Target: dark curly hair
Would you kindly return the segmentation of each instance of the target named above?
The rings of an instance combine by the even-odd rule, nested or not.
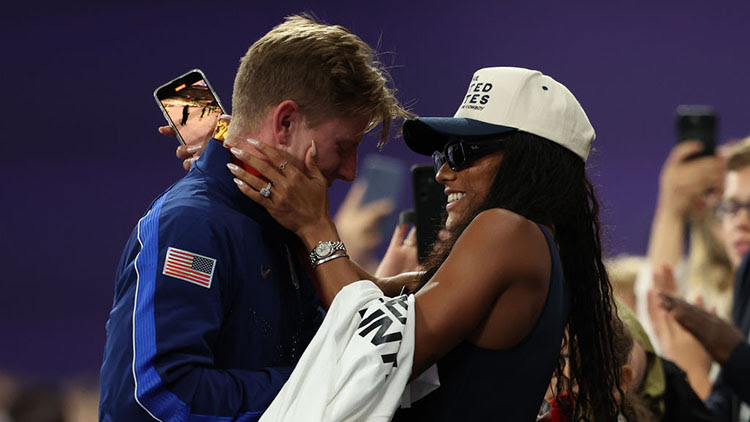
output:
[[[555,240],[558,246],[565,278],[570,292],[571,304],[563,347],[567,350],[570,383],[577,386],[575,407],[567,410],[575,420],[585,420],[592,417],[597,421],[616,421],[619,408],[616,391],[623,397],[619,385],[619,371],[613,343],[614,334],[612,289],[603,263],[600,236],[599,207],[592,184],[586,176],[584,161],[571,151],[542,137],[519,131],[502,137],[503,158],[486,199],[463,221],[451,230],[451,240],[440,246],[426,264],[427,269],[420,281],[420,286],[427,282],[449,254],[455,240],[477,214],[484,210],[495,208],[507,209],[537,223],[553,226]],[[562,384],[565,361],[561,355],[554,374],[558,380],[555,391],[558,395],[572,386]]]

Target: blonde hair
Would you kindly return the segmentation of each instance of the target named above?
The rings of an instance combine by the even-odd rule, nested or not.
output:
[[[636,300],[635,291],[635,284],[639,273],[647,261],[645,257],[623,254],[606,260],[605,265],[613,290],[613,294],[615,297],[631,307],[635,307]]]
[[[687,284],[690,288],[686,299],[693,300],[699,295],[703,298],[707,307],[711,308],[715,307],[718,315],[725,319],[729,319],[731,314],[731,297],[733,293],[733,287],[734,269],[724,246],[712,231],[712,227],[718,224],[717,218],[714,213],[709,213],[701,219],[692,221],[689,234],[689,246]]]
[[[726,167],[727,171],[734,171],[750,166],[750,137],[748,137],[735,142],[730,148],[727,156]]]
[[[237,130],[255,130],[269,108],[285,100],[293,100],[299,107],[310,127],[314,127],[329,117],[345,117],[350,116],[368,118],[367,132],[382,122],[382,130],[379,146],[384,145],[388,138],[392,121],[397,117],[411,117],[402,107],[396,98],[390,75],[379,61],[374,50],[343,26],[321,24],[307,14],[290,16],[253,44],[241,60],[234,84],[232,104],[233,116],[230,132]]]

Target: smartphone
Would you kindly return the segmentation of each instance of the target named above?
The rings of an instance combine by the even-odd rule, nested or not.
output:
[[[416,230],[418,261],[422,265],[431,254],[438,237],[438,233],[442,226],[446,214],[445,207],[448,199],[444,193],[444,187],[435,180],[435,171],[433,165],[415,165],[411,169]]]
[[[690,140],[699,140],[703,145],[703,152],[695,155],[695,157],[715,154],[716,145],[717,117],[712,107],[703,105],[679,105],[676,111],[677,116],[676,121],[677,137],[678,142]]]
[[[154,92],[154,96],[168,123],[176,132],[178,141],[183,145],[194,145],[203,143],[213,134],[220,116],[226,112],[202,70],[194,69],[157,88]]]
[[[401,160],[378,153],[366,156],[362,165],[362,178],[367,184],[362,203],[364,205],[371,202],[386,198],[391,200],[394,204],[398,204],[403,188],[407,181],[407,166]],[[398,223],[398,216],[395,212],[385,217],[379,222],[379,229],[382,240],[389,241]]]

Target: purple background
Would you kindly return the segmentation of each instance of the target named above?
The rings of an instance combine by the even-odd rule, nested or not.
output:
[[[152,97],[153,88],[193,67],[202,67],[227,107],[238,60],[250,44],[289,14],[310,9],[327,22],[345,25],[370,43],[387,52],[401,100],[421,115],[453,115],[474,70],[484,66],[511,65],[540,69],[570,87],[586,110],[598,134],[590,169],[605,207],[607,255],[644,252],[656,193],[659,168],[674,141],[673,112],[679,103],[712,103],[721,115],[721,140],[748,135],[748,76],[750,72],[747,25],[750,20],[750,3],[688,2],[680,1],[609,5],[560,2],[432,2],[428,8],[409,2],[283,2],[168,2],[58,6],[5,10],[0,27],[3,59],[2,115],[4,148],[0,161],[2,212],[0,239],[2,266],[0,301],[0,369],[32,375],[55,377],[97,372],[101,361],[105,324],[111,304],[114,272],[125,240],[151,200],[184,173],[174,155],[175,141],[158,135],[155,128],[165,123]],[[395,139],[384,151],[411,163],[425,160],[407,151],[401,141]],[[333,189],[334,208],[347,188],[338,182]],[[360,158],[375,150],[373,139],[362,147]],[[409,192],[403,193],[402,206],[410,207]]]

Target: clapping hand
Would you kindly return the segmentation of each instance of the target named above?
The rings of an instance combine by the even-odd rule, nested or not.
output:
[[[714,314],[708,312],[700,307],[692,305],[681,299],[670,294],[660,293],[661,307],[668,311],[681,326],[693,335],[719,364],[725,364],[733,351],[743,340],[743,335],[734,325],[721,319]]]
[[[668,295],[672,297],[678,293],[676,284],[671,269],[668,265],[664,265],[653,273],[654,287],[648,291],[648,310],[655,336],[660,348],[661,355],[670,360],[686,372],[689,381],[692,387],[701,398],[707,397],[711,388],[711,382],[708,376],[712,361],[712,357],[696,336],[684,328],[678,321],[674,315],[661,305],[661,295]],[[699,298],[698,304],[702,303]]]

